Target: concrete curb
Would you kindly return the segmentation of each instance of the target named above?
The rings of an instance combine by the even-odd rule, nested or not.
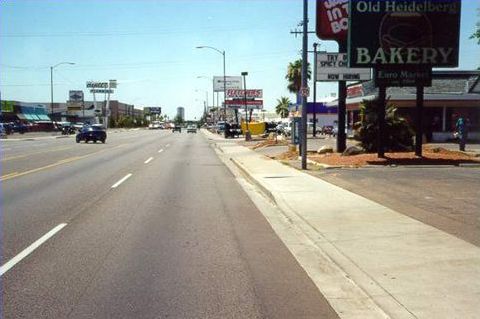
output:
[[[263,186],[257,179],[253,178],[245,167],[237,160],[233,158],[230,158],[230,160],[241,172],[244,177],[262,191],[262,193],[266,196],[273,202],[277,204],[278,204],[273,193]]]

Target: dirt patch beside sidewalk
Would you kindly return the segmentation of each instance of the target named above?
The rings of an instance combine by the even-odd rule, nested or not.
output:
[[[309,152],[308,158],[315,162],[332,166],[355,167],[360,167],[370,165],[379,165],[383,166],[394,165],[448,165],[471,164],[480,164],[480,158],[463,152],[455,151],[451,151],[443,148],[427,147],[423,147],[423,157],[417,157],[414,152],[400,152],[386,153],[384,158],[378,158],[376,154],[363,154],[352,156],[343,156],[339,153],[335,153],[320,155],[314,152]],[[272,158],[279,160],[293,160],[298,159],[298,152],[286,152]]]

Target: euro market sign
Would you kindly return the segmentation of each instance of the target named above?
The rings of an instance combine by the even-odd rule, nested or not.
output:
[[[398,0],[394,1],[380,0],[351,0],[350,4],[349,17],[349,46],[348,51],[350,67],[372,67],[393,65],[416,66],[425,65],[433,67],[458,67],[460,19],[461,5],[460,0]]]

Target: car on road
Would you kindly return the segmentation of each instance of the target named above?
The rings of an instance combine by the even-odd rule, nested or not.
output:
[[[225,130],[225,123],[224,121],[221,121],[217,122],[217,124],[215,128],[217,134],[220,134],[224,132]]]
[[[87,143],[92,140],[95,144],[98,141],[105,143],[107,136],[105,129],[101,126],[85,126],[81,128],[79,132],[76,136],[76,142],[79,143],[84,140],[86,144]]]
[[[187,128],[187,133],[197,133],[197,127],[194,125],[189,125]]]
[[[175,125],[172,130],[173,134],[175,132],[180,132],[181,134],[181,126],[179,126]]]

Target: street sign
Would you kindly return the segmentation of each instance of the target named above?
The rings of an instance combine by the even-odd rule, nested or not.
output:
[[[347,53],[333,53],[319,52],[317,55],[317,68],[316,73],[317,81],[365,81],[371,79],[371,70],[368,68],[348,68]]]
[[[245,90],[241,89],[227,89],[227,98],[244,98],[245,96]],[[246,98],[252,99],[253,98],[263,98],[263,90],[261,89],[250,89],[246,90]]]
[[[110,89],[92,89],[91,88],[90,93],[106,93],[110,94],[114,93],[114,90]]]
[[[350,1],[349,34],[348,49],[349,67],[369,67],[397,65],[410,66],[427,65],[431,67],[458,67],[461,0],[393,0],[389,1],[367,0]]]
[[[108,88],[109,84],[108,82],[103,82],[90,81],[86,82],[86,87],[89,88]]]
[[[301,96],[305,97],[309,97],[310,93],[310,91],[309,87],[302,87],[300,90],[300,92]]]
[[[242,77],[240,76],[227,76],[225,77],[226,81],[226,89],[242,89]],[[213,81],[213,90],[216,92],[224,92],[224,77],[222,76],[214,76]]]
[[[70,90],[69,93],[69,101],[78,102],[82,102],[84,99],[84,95],[83,91],[79,90]]]
[[[393,69],[377,68],[374,72],[375,85],[378,87],[382,86],[387,87],[406,87],[427,86],[431,86],[432,82],[432,73],[431,68],[427,68],[417,69],[405,69],[401,68]]]
[[[348,32],[348,6],[349,0],[317,0],[316,5],[316,33],[319,38],[325,40],[334,40],[338,42],[347,40]]]

